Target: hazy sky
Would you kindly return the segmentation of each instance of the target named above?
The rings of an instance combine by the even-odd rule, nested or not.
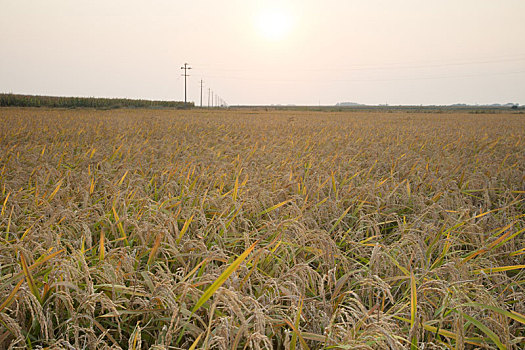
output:
[[[199,80],[204,80],[204,102],[207,106],[208,87],[230,104],[333,104],[343,101],[377,104],[387,104],[525,103],[525,0],[315,0],[266,1],[158,0],[0,0],[0,92],[52,95],[120,97],[179,100],[185,98],[181,66],[187,61],[192,68],[188,81],[188,99],[199,104],[200,94]]]

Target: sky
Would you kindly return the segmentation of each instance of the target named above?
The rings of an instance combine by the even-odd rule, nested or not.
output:
[[[331,105],[341,102],[354,102],[366,104],[417,105],[516,103],[525,104],[525,0],[315,0],[264,1],[246,0],[170,0],[0,0],[0,92],[62,96],[121,97],[166,100],[184,100],[184,80],[181,67],[186,62],[192,68],[187,79],[187,99],[199,105],[202,79],[203,105],[207,107],[209,91],[231,105],[266,105],[270,104]]]

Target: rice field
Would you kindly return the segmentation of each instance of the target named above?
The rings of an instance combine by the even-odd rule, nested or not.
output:
[[[422,113],[363,111],[189,110],[84,110],[1,108],[0,117],[0,348],[131,349],[520,349],[525,348],[525,116],[519,113],[474,114],[466,112]]]

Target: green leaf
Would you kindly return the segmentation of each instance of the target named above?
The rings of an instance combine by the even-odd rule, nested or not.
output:
[[[411,321],[410,319],[411,328],[412,330],[415,326],[416,319],[417,313],[417,289],[415,277],[412,271],[411,273]],[[417,339],[415,335],[411,340],[411,349],[413,350],[417,350]]]
[[[514,311],[510,311],[510,312],[494,306],[488,305],[473,302],[471,303],[462,304],[465,306],[469,306],[478,307],[490,310],[498,313],[507,317],[511,318],[520,323],[525,324],[525,315],[523,315]]]
[[[239,268],[241,264],[253,250],[258,242],[258,241],[254,243],[233,262],[215,281],[204,293],[193,308],[192,313],[195,313],[215,292],[230,276],[234,272]]]
[[[23,254],[21,253],[20,257],[23,271],[24,274],[30,290],[32,294],[36,297],[39,302],[42,303],[42,298],[38,289],[35,284],[34,279],[30,271],[26,262],[26,260]]]
[[[290,350],[295,350],[296,346],[297,339],[301,313],[302,312],[303,300],[301,299],[299,303],[297,313],[295,318],[294,327],[294,331],[292,337],[290,346]]]
[[[506,348],[501,342],[498,336],[491,330],[486,326],[476,319],[462,312],[457,311],[461,314],[469,321],[473,324],[490,338],[497,346],[500,350],[506,350]]]
[[[24,280],[22,278],[15,287],[7,297],[5,301],[0,305],[0,312],[5,308],[9,306],[13,300],[18,290],[21,286]]]
[[[265,214],[266,214],[288,203],[292,202],[292,199],[288,199],[290,200],[286,200],[271,207],[270,207],[263,211],[258,214],[259,216]]]
[[[178,242],[176,243],[180,243],[181,239],[188,229],[194,217],[194,215],[193,215],[188,219],[186,220],[179,234],[179,236],[176,241]]]

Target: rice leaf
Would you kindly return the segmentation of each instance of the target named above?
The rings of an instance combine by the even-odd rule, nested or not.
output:
[[[15,296],[18,290],[21,286],[24,280],[22,278],[17,284],[15,287],[7,297],[1,305],[0,303],[0,311],[1,313],[3,309],[9,306],[14,299]]]
[[[500,272],[513,270],[525,268],[525,265],[512,265],[510,266],[503,266],[499,267],[489,268],[474,270],[474,273],[482,273],[480,272],[487,273]]]
[[[328,234],[332,233],[335,229],[340,223],[342,220],[348,213],[352,207],[353,206],[349,206],[337,220],[330,230],[329,230]]]
[[[115,220],[122,239],[123,239],[126,246],[129,246],[129,241],[128,243],[127,237],[124,230],[122,223],[118,215],[114,206],[112,206],[112,209]]]
[[[303,299],[302,298],[300,299],[298,307],[294,322],[294,331],[292,337],[290,346],[290,350],[295,350],[296,346],[297,339],[299,326],[303,303]]]
[[[523,249],[520,249],[516,251],[509,254],[509,256],[515,256],[525,254],[525,248],[521,248]]]
[[[410,277],[411,273],[404,267],[400,265],[398,261],[393,258],[390,254],[386,253],[386,256],[388,256],[394,264],[395,265],[406,275],[404,276]]]
[[[99,247],[99,259],[100,261],[104,260],[105,254],[104,239],[105,241],[104,233],[102,230],[100,234]]]
[[[197,346],[200,339],[204,333],[201,333],[195,340],[191,346],[190,346],[189,350],[194,350]]]
[[[49,195],[48,200],[49,201],[51,201],[58,192],[63,182],[63,179],[61,179],[57,184],[57,185],[52,193]]]
[[[292,328],[292,330],[298,337],[300,342],[303,349],[304,350],[309,350],[309,348],[306,342],[301,334],[295,326],[295,325],[290,322],[289,320],[285,319],[284,318],[285,323]]]
[[[6,197],[3,203],[2,209],[0,215],[1,216],[3,216],[5,212],[6,205],[9,197],[11,193],[9,192]]]
[[[268,208],[265,210],[259,213],[258,212],[258,216],[260,216],[268,213],[279,208],[284,205],[289,203],[293,201],[292,199],[288,199],[273,206]]]
[[[239,175],[236,177],[234,187],[232,193],[232,198],[234,202],[237,200],[238,191],[239,187]]]
[[[198,301],[192,310],[192,314],[196,312],[216,291],[230,276],[234,272],[239,268],[241,264],[253,250],[258,242],[257,240],[237,258],[217,279],[204,293]]]
[[[48,255],[43,255],[36,260],[33,264],[28,267],[29,271],[33,270],[37,267],[43,264],[49,260],[55,257],[61,253],[64,252],[64,249],[60,250]],[[3,285],[10,283],[19,279],[19,278],[23,278],[24,274],[24,272],[22,271],[8,278],[4,281],[3,280]]]
[[[154,261],[156,257],[158,249],[162,240],[163,236],[162,232],[160,233],[158,233],[156,237],[155,242],[151,250],[148,258],[147,265],[150,266]]]
[[[117,184],[117,186],[120,186],[123,182],[125,178],[129,172],[129,170],[126,170],[126,171],[120,180]]]
[[[525,315],[523,315],[514,311],[510,311],[510,312],[494,306],[482,304],[481,303],[471,302],[473,303],[467,303],[462,305],[465,306],[469,306],[478,307],[490,310],[498,313],[505,316],[513,319],[516,321],[525,325]]]
[[[31,293],[35,296],[40,303],[42,303],[42,299],[39,291],[34,281],[34,279],[27,265],[26,260],[23,254],[21,252],[20,256],[22,268]]]
[[[413,272],[411,272],[411,318],[410,322],[411,326],[411,330],[415,329],[416,325],[417,307],[417,290],[416,281]],[[411,340],[411,349],[413,350],[417,350],[417,337],[415,334],[414,336]]]
[[[129,349],[133,350],[140,349],[141,347],[141,335],[140,320],[136,325],[136,326],[132,334],[132,337],[129,342]]]
[[[184,235],[188,229],[194,217],[194,215],[193,215],[188,219],[187,219],[182,229],[179,234],[179,236],[177,239],[177,243],[180,243],[181,240]]]
[[[491,330],[486,326],[476,319],[462,312],[458,311],[456,312],[458,312],[469,321],[489,337],[500,350],[506,350],[506,348],[501,342],[498,336]]]
[[[448,330],[440,328],[430,325],[427,323],[423,323],[422,326],[426,331],[446,337],[452,339],[457,340],[457,334]],[[480,345],[479,339],[470,337],[464,339],[465,343],[468,343],[474,345]],[[399,320],[403,321],[410,324],[410,320],[401,316],[393,315],[392,317]]]

